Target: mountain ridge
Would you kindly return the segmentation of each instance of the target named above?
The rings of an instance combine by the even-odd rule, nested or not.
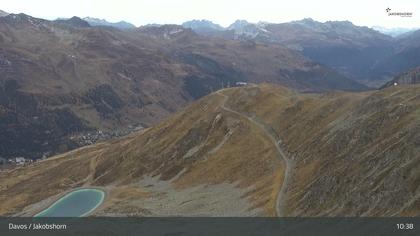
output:
[[[185,28],[189,28],[200,33],[203,33],[215,31],[221,31],[225,29],[221,26],[210,21],[206,20],[202,19],[204,20],[193,20],[182,23],[182,26]]]
[[[86,21],[92,26],[108,26],[117,28],[122,29],[132,29],[136,28],[136,26],[130,23],[125,21],[113,22],[109,22],[104,19],[100,19],[91,17],[86,17],[82,19]]]
[[[0,17],[3,17],[8,15],[10,14],[4,11],[0,10]]]
[[[87,21],[76,16],[74,16],[68,19],[59,19],[54,21],[60,24],[66,25],[78,28],[83,28],[92,26],[87,22]]]
[[[400,37],[410,33],[416,30],[418,30],[418,28],[405,28],[401,27],[393,28],[378,26],[373,26],[372,28],[382,33],[395,37]]]

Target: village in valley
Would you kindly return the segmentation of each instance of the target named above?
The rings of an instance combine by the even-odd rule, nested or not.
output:
[[[95,144],[95,143],[112,139],[127,135],[145,128],[141,125],[137,124],[135,125],[130,125],[125,129],[121,130],[109,131],[105,131],[99,130],[92,132],[84,133],[73,136],[69,139],[73,141],[80,147]],[[47,159],[55,154],[52,152],[44,152],[40,158],[25,157],[21,156],[13,157],[0,157],[0,171],[3,171],[13,169],[13,168],[26,166]]]

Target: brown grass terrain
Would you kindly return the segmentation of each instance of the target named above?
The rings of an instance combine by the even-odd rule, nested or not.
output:
[[[105,202],[94,215],[200,215],[224,216],[241,215],[275,216],[276,212],[277,197],[284,181],[285,164],[279,159],[275,146],[265,131],[244,117],[250,117],[268,127],[295,164],[291,171],[291,180],[286,188],[284,216],[366,216],[419,215],[420,147],[420,106],[419,87],[400,87],[371,92],[359,93],[334,92],[323,94],[303,94],[281,87],[266,84],[244,88],[226,89],[221,92],[228,97],[225,106],[246,116],[239,115],[222,109],[223,97],[216,93],[203,98],[182,111],[145,132],[78,150],[31,166],[0,173],[0,215],[29,214],[45,199],[51,199],[66,191],[83,186],[96,186],[105,188],[108,194]]]
[[[332,93],[316,95],[308,94],[294,94],[286,89],[268,86],[230,91],[231,103],[237,110],[254,115],[271,126],[282,139],[284,146],[296,162],[296,170],[294,170],[292,189],[288,193],[288,215],[330,215],[367,216],[418,215],[420,211],[418,185],[420,178],[419,172],[420,148],[419,142],[420,116],[419,86],[392,88],[376,92],[360,93]]]
[[[158,197],[163,194],[169,196],[190,189],[200,192],[204,186],[215,191],[207,194],[208,201],[220,202],[221,206],[214,211],[203,215],[247,215],[275,215],[276,198],[282,183],[283,167],[270,140],[259,128],[239,117],[220,109],[221,98],[216,94],[201,100],[182,112],[143,133],[118,140],[89,147],[25,168],[16,169],[12,171],[0,173],[2,179],[0,196],[1,214],[4,215],[21,212],[22,208],[65,191],[82,186],[102,186],[110,190],[102,211],[106,216],[111,214],[147,215],[166,214],[158,209],[136,208],[129,203],[144,198],[146,202],[148,197]],[[162,188],[153,188],[149,192],[150,184],[142,184],[142,179],[150,177],[159,177],[154,185],[165,184]],[[241,202],[240,209],[244,212],[236,213],[226,211],[231,203],[234,207],[237,202]],[[200,201],[187,198],[195,195],[189,191],[185,201]],[[194,215],[197,208],[183,214]],[[49,182],[47,191],[41,191],[45,186],[45,182]],[[82,168],[73,165],[78,162]],[[226,198],[224,203],[219,200]]]

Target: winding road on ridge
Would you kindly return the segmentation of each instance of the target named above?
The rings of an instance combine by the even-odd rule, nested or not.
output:
[[[229,98],[228,96],[222,93],[222,89],[216,92],[216,93],[224,98],[224,100],[221,105],[221,108],[229,112],[233,113],[242,117],[246,119],[250,122],[254,124],[264,131],[264,132],[270,139],[276,148],[280,158],[285,164],[285,171],[283,183],[277,196],[276,207],[277,216],[280,217],[286,216],[284,214],[286,196],[286,192],[289,185],[291,181],[291,171],[294,167],[293,160],[287,157],[284,152],[280,146],[281,140],[276,140],[276,137],[273,136],[265,125],[251,117],[248,116],[240,112],[231,109],[225,106],[225,104]]]

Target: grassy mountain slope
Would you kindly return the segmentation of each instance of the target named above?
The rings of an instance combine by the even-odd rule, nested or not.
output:
[[[153,128],[143,133],[106,144],[101,144],[76,151],[58,158],[45,161],[23,169],[18,169],[9,173],[0,173],[9,177],[1,183],[2,214],[21,211],[23,206],[34,203],[69,189],[85,185],[105,186],[109,191],[109,200],[100,213],[105,214],[153,214],[163,215],[171,213],[171,209],[154,208],[147,205],[140,207],[151,197],[165,202],[169,198],[179,197],[186,200],[180,202],[172,201],[181,205],[173,206],[172,214],[200,215],[200,208],[205,204],[213,203],[215,210],[201,213],[207,215],[231,215],[240,210],[236,215],[275,215],[276,196],[281,185],[283,166],[277,157],[270,141],[259,129],[240,117],[222,110],[219,106],[222,99],[216,95],[198,102],[183,112]],[[208,196],[197,197],[202,191],[203,186],[209,190]],[[26,196],[11,198],[22,194],[23,188]],[[61,173],[52,179],[51,173]],[[78,171],[62,171],[65,170],[78,169]],[[184,192],[189,194],[185,196],[179,196]],[[77,165],[84,165],[79,169]],[[183,204],[187,204],[185,211]],[[216,195],[217,190],[222,192]],[[47,187],[46,191],[40,190]],[[255,156],[260,157],[256,161]],[[45,182],[49,182],[46,187]]]
[[[69,190],[83,186],[96,186],[104,188],[108,193],[104,205],[94,214],[103,215],[195,215],[230,216],[234,215],[337,216],[382,216],[401,215],[414,216],[420,214],[419,163],[420,103],[418,86],[391,88],[374,92],[355,93],[337,92],[322,94],[301,94],[295,91],[271,85],[262,85],[243,88],[226,89],[203,98],[170,118],[143,132],[110,142],[87,147],[26,167],[0,173],[0,215],[32,215]]]

